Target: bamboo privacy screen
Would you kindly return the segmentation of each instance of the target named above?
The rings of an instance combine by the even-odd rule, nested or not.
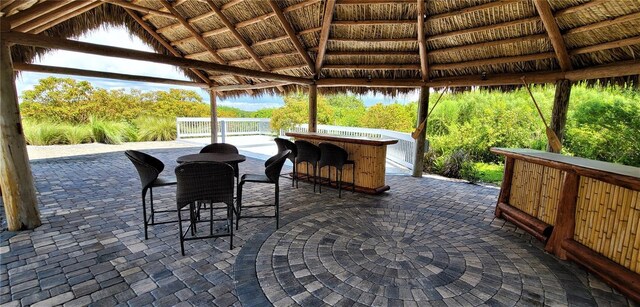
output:
[[[640,192],[632,190],[587,177],[581,177],[576,210],[576,223],[574,240],[586,246],[636,273],[640,273]]]

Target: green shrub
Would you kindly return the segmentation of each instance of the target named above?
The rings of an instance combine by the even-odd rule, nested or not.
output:
[[[34,124],[29,122],[24,125],[24,131],[26,140],[29,145],[44,145],[65,144],[69,143],[64,133],[64,129],[58,124],[50,123],[36,123]]]
[[[478,176],[477,171],[474,164],[469,155],[465,150],[461,149],[456,149],[452,154],[445,158],[440,174],[447,177],[454,178],[458,178],[465,179],[471,182],[475,182],[478,180]]]
[[[176,122],[174,118],[143,117],[135,119],[134,123],[137,128],[138,136],[138,141],[164,141],[175,140],[177,132],[176,129]]]
[[[93,135],[91,127],[88,125],[64,125],[64,133],[69,144],[76,144],[89,143],[93,142]]]
[[[136,141],[137,139],[135,128],[129,124],[124,122],[109,122],[94,118],[90,118],[90,125],[96,142],[108,144],[120,144],[127,141]]]

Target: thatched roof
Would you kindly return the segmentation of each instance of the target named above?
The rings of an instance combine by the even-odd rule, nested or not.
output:
[[[278,1],[256,0],[176,0],[168,2],[161,0],[107,0],[103,2],[85,1],[41,1],[5,0],[1,5],[2,18],[10,21],[30,19],[19,24],[12,22],[12,31],[43,34],[55,37],[69,38],[106,24],[124,26],[160,53],[280,74],[313,78],[325,86],[335,80],[348,84],[353,80],[400,80],[409,84],[431,81],[493,76],[570,71],[618,63],[637,64],[640,51],[640,1],[634,0],[451,0],[424,1],[424,7],[416,0],[286,0]],[[202,82],[202,76],[213,81],[213,85],[260,84],[269,80],[227,75],[209,71],[201,72],[200,77],[191,70],[184,71],[192,80]],[[44,50],[17,46],[13,51],[14,61],[30,62]],[[297,90],[298,86],[272,82],[272,87],[253,90],[253,94]],[[359,92],[367,88],[350,86],[330,87],[334,91],[349,90]],[[375,87],[376,91],[389,94],[399,90],[391,85],[387,87]],[[230,90],[223,95],[245,94],[245,90]],[[420,44],[425,46],[426,55],[421,56]],[[418,26],[420,19],[424,19],[423,30]],[[146,31],[140,22],[153,32]]]

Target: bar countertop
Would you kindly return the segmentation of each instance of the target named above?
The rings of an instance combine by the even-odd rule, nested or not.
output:
[[[495,153],[510,156],[522,156],[531,158],[533,160],[545,160],[554,163],[561,168],[566,169],[577,169],[575,168],[606,172],[611,174],[633,178],[636,180],[640,180],[640,168],[636,167],[600,161],[578,157],[568,156],[560,154],[530,149],[496,148],[492,148],[491,151]]]
[[[376,146],[381,146],[394,144],[398,142],[398,139],[384,138],[371,138],[367,137],[345,136],[340,136],[324,134],[308,132],[287,132],[286,136],[297,138],[303,138],[329,141],[350,143],[367,145]]]

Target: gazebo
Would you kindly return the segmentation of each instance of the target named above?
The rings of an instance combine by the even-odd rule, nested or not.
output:
[[[0,181],[9,230],[34,229],[40,225],[38,206],[22,128],[15,83],[16,71],[32,71],[193,86],[207,89],[210,94],[212,114],[212,141],[216,142],[216,98],[241,95],[282,94],[300,90],[309,92],[309,132],[315,132],[317,125],[317,94],[349,91],[360,93],[371,91],[390,95],[416,90],[420,90],[417,126],[426,119],[430,88],[447,87],[521,86],[523,77],[530,83],[553,83],[557,85],[550,128],[562,139],[572,82],[584,80],[597,80],[638,85],[640,70],[640,2],[628,0],[449,0],[442,1],[400,0],[98,0],[75,1],[32,0],[5,0],[0,3],[2,52],[1,60],[0,149],[2,156]],[[29,64],[38,56],[55,49],[174,65],[182,68],[189,81],[132,75]],[[70,38],[104,25],[121,25],[150,45],[157,53],[152,53],[74,41]],[[414,176],[421,176],[426,129],[421,129],[417,139]]]

